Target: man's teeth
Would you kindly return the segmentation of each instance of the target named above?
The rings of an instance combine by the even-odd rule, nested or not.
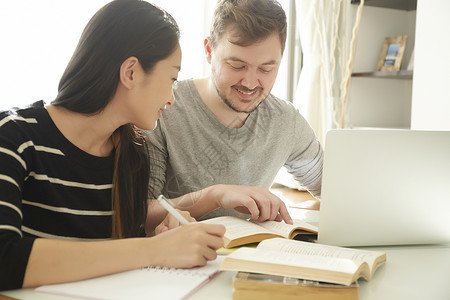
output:
[[[250,91],[246,92],[243,91],[238,89],[239,92],[246,95],[250,95],[254,93],[254,91]]]

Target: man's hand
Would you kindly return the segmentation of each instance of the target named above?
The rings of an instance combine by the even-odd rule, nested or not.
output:
[[[219,206],[226,209],[235,209],[242,213],[250,214],[253,220],[261,222],[269,220],[281,221],[283,220],[289,224],[294,224],[283,201],[265,188],[249,186],[227,185],[217,185],[213,194]]]

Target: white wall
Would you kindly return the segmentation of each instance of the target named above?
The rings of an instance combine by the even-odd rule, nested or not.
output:
[[[416,34],[416,39],[413,88],[412,113],[411,129],[438,130],[450,130],[450,36],[449,32],[450,24],[450,0],[418,0]]]
[[[48,103],[52,101],[56,95],[59,80],[76,46],[82,31],[89,20],[95,12],[111,0],[20,0],[0,0],[0,57],[2,57],[2,72],[0,72],[0,111],[15,106],[23,106],[42,99]],[[172,0],[146,0],[167,10],[176,20],[180,28],[181,34],[180,42],[183,52],[182,65],[178,79],[198,78],[209,74],[210,65],[206,63],[203,46],[204,39],[209,33],[209,27],[216,0],[192,0],[188,1]],[[287,55],[285,53],[273,91],[274,94],[282,98],[286,98],[287,92]],[[289,0],[279,0],[286,12],[289,17]]]
[[[406,128],[410,127],[412,89],[412,80],[386,79],[363,77],[352,77],[349,93],[349,127],[375,127]],[[363,12],[359,30],[353,72],[372,72],[376,69],[384,39],[388,37],[403,35],[408,35],[407,43],[401,69],[406,69],[414,45],[416,12],[384,8],[365,6]],[[354,17],[357,6],[352,4],[350,13]]]
[[[111,0],[66,0],[62,1],[50,0],[30,0],[12,1],[0,0],[0,57],[2,57],[2,71],[0,75],[0,111],[15,106],[23,106],[42,99],[48,103],[56,97],[59,80],[77,44],[82,31],[94,13]],[[207,65],[204,58],[203,41],[207,31],[204,25],[205,6],[206,2],[216,3],[210,0],[192,0],[188,1],[168,0],[152,0],[148,2],[159,5],[170,13],[177,21],[181,31],[181,38],[180,42],[183,52],[182,68],[178,79],[204,76],[203,65]]]

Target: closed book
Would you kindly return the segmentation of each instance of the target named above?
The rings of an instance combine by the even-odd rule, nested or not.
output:
[[[290,277],[251,273],[247,272],[238,272],[233,279],[233,300],[271,300],[275,299],[280,300],[300,300],[304,299],[313,300],[358,300],[358,283],[356,282],[349,286],[315,281],[305,280]]]

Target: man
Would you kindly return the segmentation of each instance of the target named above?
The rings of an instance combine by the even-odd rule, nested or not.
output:
[[[316,197],[320,197],[323,151],[310,126],[292,105],[270,94],[277,75],[286,41],[286,16],[281,6],[274,0],[219,0],[214,15],[210,36],[205,39],[204,46],[207,61],[211,64],[211,76],[207,78],[181,81],[174,85],[175,104],[164,113],[155,131],[149,132],[151,165],[149,195],[154,199],[161,193],[171,198],[180,197],[173,201],[179,209],[189,210],[192,216],[207,218],[220,215],[237,214],[236,210],[249,213],[249,203],[255,202],[259,213],[252,213],[252,218],[260,220],[290,220],[283,203],[268,190],[278,171],[284,165],[301,185],[305,187]],[[205,205],[209,201],[219,203],[211,208],[215,210],[203,216],[208,211],[205,207],[200,211],[191,209],[194,203]],[[246,199],[245,204],[221,205],[231,199]],[[233,212],[225,208],[237,208]]]

